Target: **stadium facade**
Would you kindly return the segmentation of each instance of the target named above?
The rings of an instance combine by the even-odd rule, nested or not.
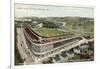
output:
[[[24,35],[26,43],[31,52],[33,56],[35,61],[42,60],[43,58],[50,57],[54,55],[58,54],[68,49],[69,47],[70,49],[72,45],[78,42],[81,38],[82,37],[77,36],[73,35],[75,34],[69,33],[69,35],[59,35],[47,37],[39,34],[35,31],[33,30],[31,26],[28,25],[24,27],[23,30]]]

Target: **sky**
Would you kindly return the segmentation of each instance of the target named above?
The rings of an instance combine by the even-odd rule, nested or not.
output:
[[[61,17],[72,16],[76,17],[74,16],[85,17],[89,17],[93,18],[94,16],[94,9],[90,7],[91,8],[87,7],[78,7],[64,6],[51,6],[47,5],[49,6],[45,5],[36,5],[32,4],[34,5],[30,4],[15,4],[15,8],[13,9],[15,9],[14,14],[15,12],[15,17]]]

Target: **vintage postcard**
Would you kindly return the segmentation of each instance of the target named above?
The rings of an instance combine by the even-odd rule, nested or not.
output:
[[[61,6],[47,5],[29,4],[25,4],[17,3],[15,4],[14,5],[14,45],[14,65],[25,65],[44,64],[48,64],[61,63],[76,62],[93,61],[94,59],[94,8],[90,7],[83,7],[65,6]]]

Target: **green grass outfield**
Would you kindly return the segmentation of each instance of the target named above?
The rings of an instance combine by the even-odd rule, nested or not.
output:
[[[64,32],[59,30],[55,28],[33,28],[34,31],[41,36],[50,37],[57,36],[66,35],[70,34],[69,35],[72,33],[68,32]]]

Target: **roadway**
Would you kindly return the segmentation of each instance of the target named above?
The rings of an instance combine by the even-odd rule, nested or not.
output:
[[[24,64],[28,64],[34,61],[32,55],[31,57],[31,53],[27,46],[25,42],[23,31],[23,29],[21,28],[17,28],[18,38],[18,44],[17,44],[19,52],[20,52],[22,59],[24,59]]]

